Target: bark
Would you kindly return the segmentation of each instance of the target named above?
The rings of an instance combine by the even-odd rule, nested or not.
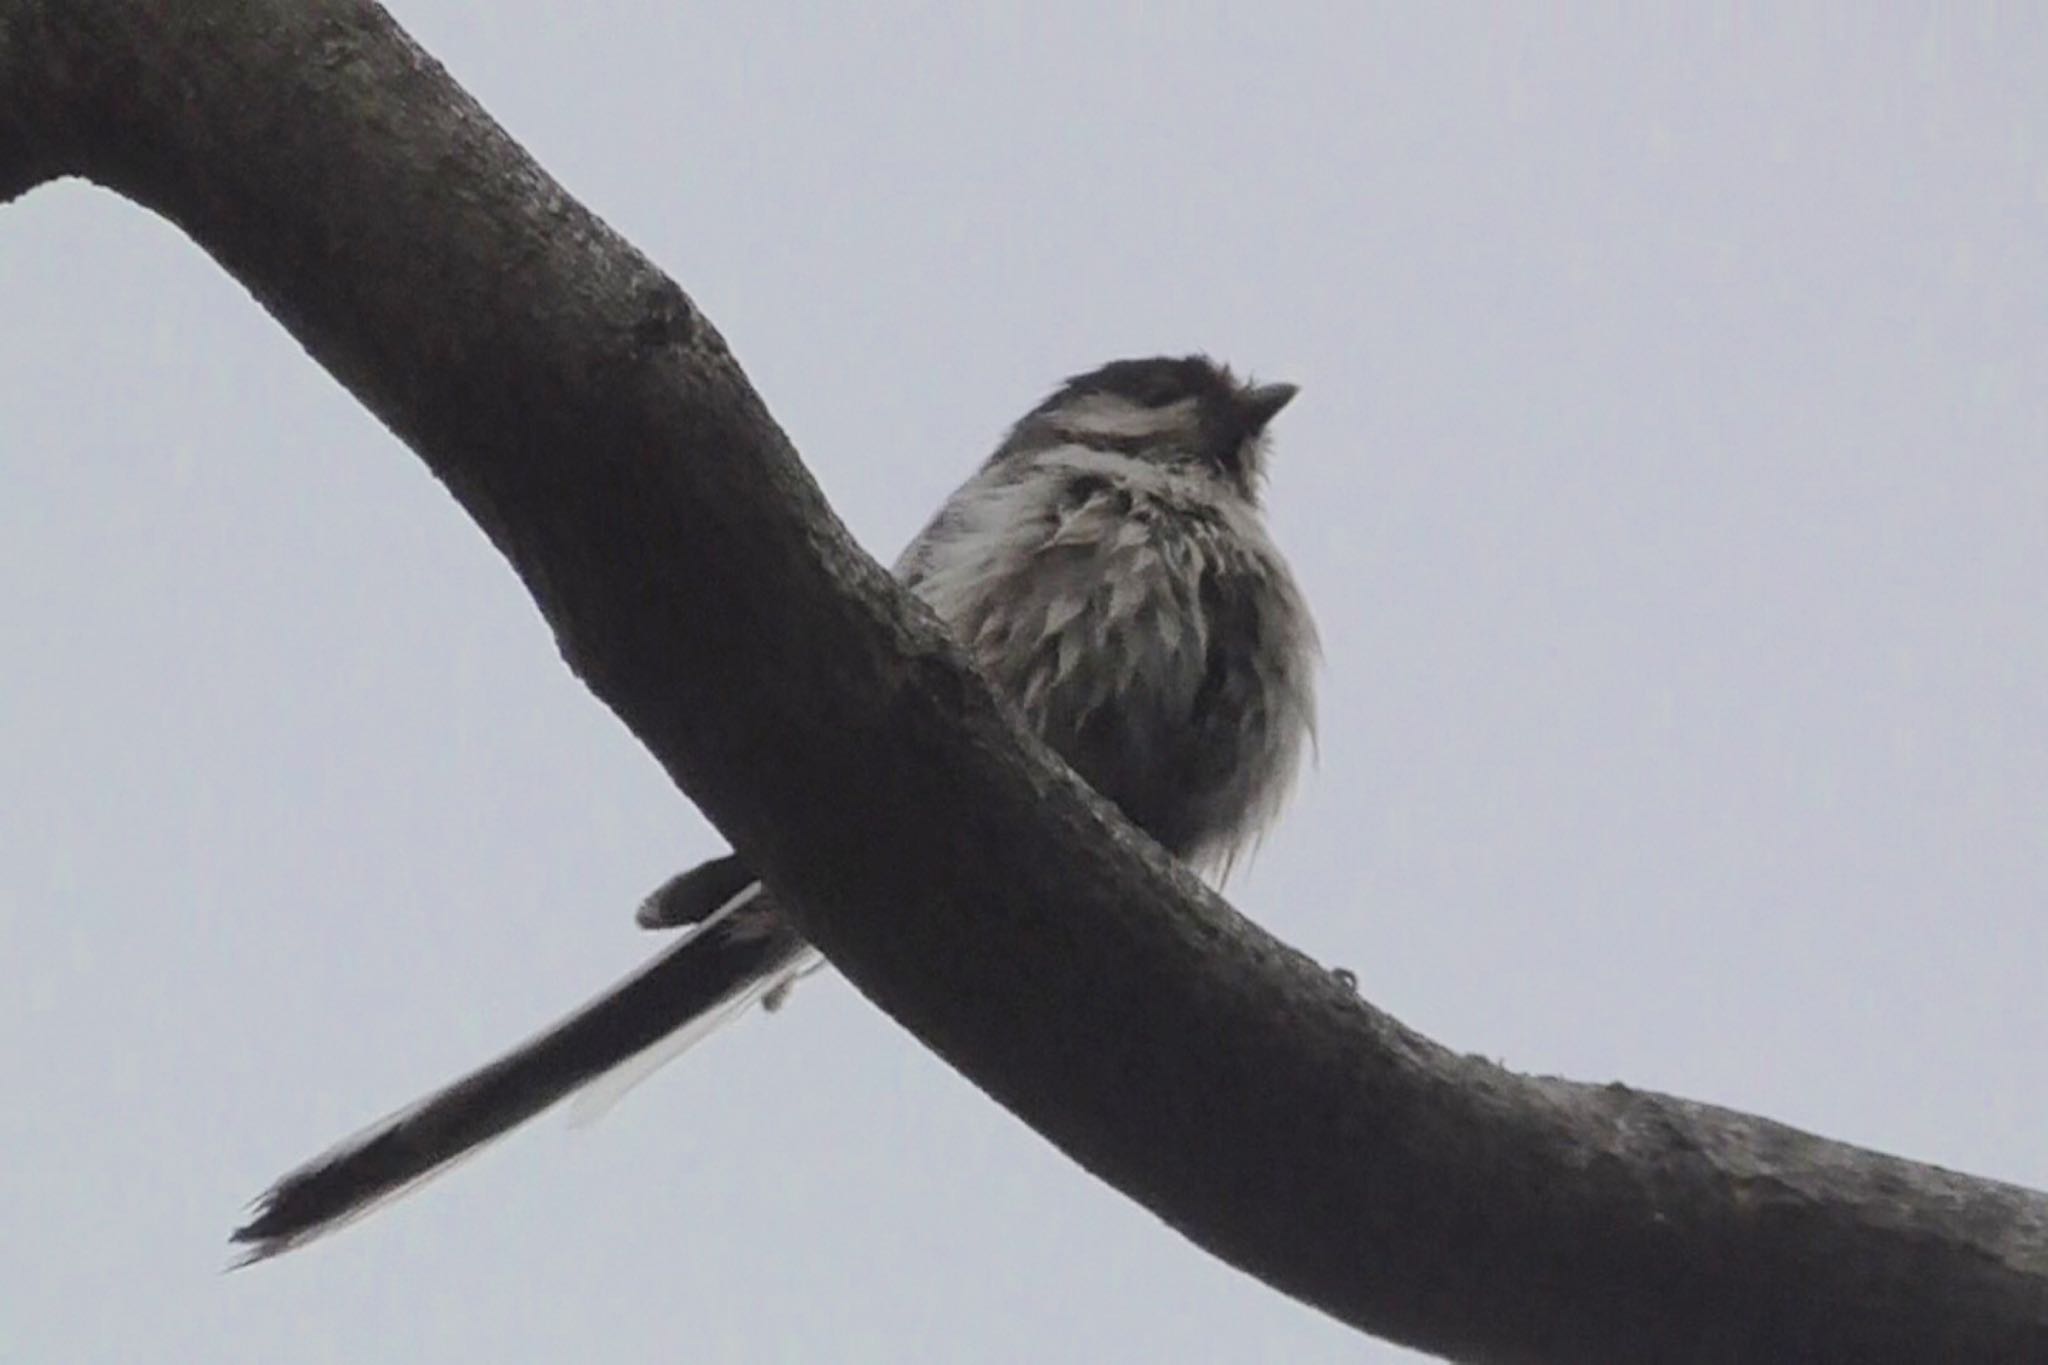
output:
[[[0,0],[0,201],[57,175],[85,176],[177,222],[430,466],[522,575],[572,666],[791,904],[801,924],[865,994],[1080,1163],[1219,1256],[1362,1329],[1458,1359],[1478,1361],[2048,1361],[2048,1197],[1831,1142],[1758,1118],[1625,1088],[1521,1076],[1437,1046],[1364,1003],[1328,972],[1242,919],[1117,818],[1013,725],[934,624],[851,542],[712,326],[673,283],[549,179],[379,8],[356,0]]]

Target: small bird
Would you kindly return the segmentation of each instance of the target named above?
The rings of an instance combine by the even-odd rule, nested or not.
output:
[[[1260,502],[1271,421],[1298,392],[1291,384],[1246,384],[1205,356],[1121,359],[1069,380],[1020,419],[981,468],[947,500],[894,566],[898,578],[937,612],[984,674],[1056,753],[1138,827],[1196,869],[1223,876],[1278,812],[1313,724],[1312,675],[1319,648],[1310,612],[1264,526]],[[643,927],[691,931],[644,968],[508,1054],[355,1135],[283,1177],[254,1203],[251,1220],[232,1234],[248,1263],[278,1254],[357,1218],[602,1076],[611,1085],[650,1070],[757,1002],[773,1009],[821,960],[738,856],[724,855],[672,878],[640,906]]]

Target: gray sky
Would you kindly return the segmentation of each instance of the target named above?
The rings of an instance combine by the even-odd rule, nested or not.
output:
[[[1786,14],[1554,19],[1451,7],[842,6],[398,2],[398,16],[558,177],[671,271],[718,323],[850,524],[886,560],[1022,409],[1061,376],[1119,354],[1202,348],[1306,391],[1277,427],[1272,517],[1319,614],[1327,647],[1319,766],[1232,899],[1425,1032],[1524,1069],[1670,1089],[1977,1173],[2048,1186],[2048,253],[2048,22],[2035,6],[1922,20],[1867,6],[1853,26]],[[568,675],[514,577],[431,478],[217,268],[166,225],[102,192],[67,184],[0,210],[0,941],[9,980],[0,1022],[0,1361],[1403,1360],[1220,1266],[1058,1156],[833,978],[714,1040],[585,1131],[548,1118],[400,1206],[282,1263],[221,1276],[239,1206],[289,1163],[512,1042],[641,958],[637,896],[718,842],[637,745]]]

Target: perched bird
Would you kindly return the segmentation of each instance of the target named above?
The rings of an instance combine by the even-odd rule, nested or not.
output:
[[[1259,499],[1271,420],[1297,393],[1292,384],[1247,385],[1206,357],[1123,359],[1069,380],[1017,422],[979,471],[949,498],[896,564],[896,575],[943,619],[989,680],[1080,776],[1169,851],[1205,871],[1224,874],[1278,811],[1313,723],[1312,674],[1318,647],[1310,613],[1264,527]],[[634,975],[500,1059],[368,1128],[282,1178],[255,1202],[252,1219],[232,1235],[252,1262],[281,1252],[356,1218],[598,1078],[643,1073],[758,1001],[773,1007],[821,960],[737,856],[725,855],[673,878],[644,902],[638,920],[649,928],[691,927],[688,935]]]

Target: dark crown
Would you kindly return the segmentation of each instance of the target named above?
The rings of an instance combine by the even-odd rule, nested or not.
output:
[[[1257,439],[1274,416],[1295,396],[1296,388],[1291,384],[1251,385],[1239,381],[1229,368],[1203,355],[1122,359],[1073,377],[1029,414],[1020,428],[1089,396],[1108,395],[1154,410],[1194,399],[1191,431],[1196,448],[1182,453],[1192,454],[1230,479],[1246,496],[1253,496],[1260,471]]]

